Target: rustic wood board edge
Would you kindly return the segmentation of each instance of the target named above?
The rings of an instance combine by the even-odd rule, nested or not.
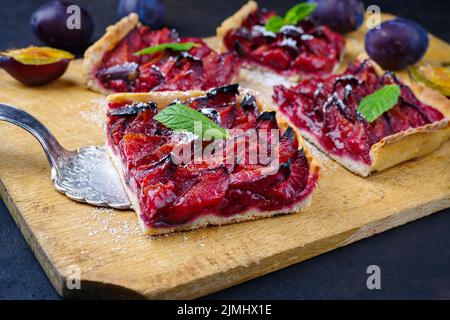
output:
[[[279,255],[267,257],[256,264],[235,269],[230,273],[234,277],[228,277],[226,283],[219,277],[215,276],[198,280],[194,283],[187,283],[182,287],[176,287],[155,297],[157,299],[195,299],[224,289],[236,285],[285,268],[359,241],[425,217],[450,207],[450,199],[445,199],[427,203],[422,206],[409,209],[398,213],[385,219],[373,222],[360,228],[355,228],[351,230],[325,238],[319,240],[278,254]],[[257,268],[259,273],[248,274],[248,268]]]
[[[226,280],[216,275],[186,283],[182,286],[172,288],[150,298],[159,299],[192,299],[204,296],[218,291],[284,268],[353,243],[359,241],[422,218],[450,207],[450,197],[426,203],[419,207],[410,208],[385,218],[357,228],[310,243],[305,246],[300,246],[273,256],[266,257],[257,263],[258,273],[248,273],[248,268],[256,267],[256,265],[248,265],[239,267],[230,272],[233,276],[228,276]],[[8,194],[4,185],[0,180],[0,195],[27,242],[56,290],[61,296],[71,299],[89,298],[104,299],[114,298],[129,299],[142,299],[149,298],[142,294],[124,287],[98,281],[88,281],[82,279],[81,284],[83,290],[69,290],[66,285],[69,278],[61,273],[50,260],[43,249],[33,236],[32,232],[27,224],[23,219],[18,209]]]

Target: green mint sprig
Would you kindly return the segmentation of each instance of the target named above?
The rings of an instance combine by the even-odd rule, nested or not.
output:
[[[205,138],[206,131],[210,130],[214,130],[214,138],[226,139],[229,138],[229,134],[227,130],[221,127],[201,113],[183,104],[173,104],[160,111],[153,119],[159,122],[169,128],[176,130],[191,132],[191,133],[198,134],[195,129],[197,124],[201,124],[201,138]]]
[[[152,54],[163,51],[167,49],[169,49],[173,51],[187,51],[193,48],[194,47],[196,47],[201,46],[197,43],[193,42],[186,42],[184,43],[164,43],[149,47],[146,48],[134,53],[134,55],[147,55]]]
[[[367,96],[362,99],[358,107],[358,111],[369,123],[374,121],[385,112],[389,110],[395,106],[398,102],[401,92],[400,86],[396,84],[392,84],[390,85],[386,85],[382,88]]]
[[[317,3],[300,3],[289,10],[284,17],[276,15],[271,17],[266,23],[265,28],[267,31],[276,33],[279,32],[282,27],[286,25],[297,25],[301,21],[314,12],[317,7]]]

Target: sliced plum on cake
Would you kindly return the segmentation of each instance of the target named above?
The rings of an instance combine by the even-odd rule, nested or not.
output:
[[[108,96],[108,117],[106,129],[107,145],[114,163],[120,172],[133,206],[145,231],[150,234],[156,234],[249,220],[285,213],[295,212],[309,204],[318,179],[318,167],[296,132],[272,112],[264,112],[257,98],[250,92],[240,92],[238,85],[229,85],[206,91],[168,92],[140,94],[127,93]],[[222,137],[210,139],[189,129],[188,119],[196,119],[206,125],[217,128],[223,133]]]
[[[325,26],[316,24],[306,14],[312,12],[313,4],[302,3],[290,10],[283,19],[274,12],[259,8],[256,2],[250,1],[231,17],[224,21],[217,31],[218,38],[222,46],[222,50],[231,52],[248,66],[257,66],[287,77],[321,76],[332,73],[339,65],[345,45],[344,37]]]
[[[176,31],[166,28],[155,30],[140,24],[136,14],[130,14],[115,25],[108,28],[106,34],[86,51],[83,69],[88,87],[102,93],[127,92],[138,92],[188,90],[204,90],[231,83],[237,73],[239,65],[230,53],[219,54],[213,50],[200,38],[180,37]]]
[[[343,74],[330,76],[323,78],[314,77],[304,80],[290,88],[279,86],[274,87],[274,100],[280,110],[300,131],[304,137],[348,169],[363,176],[368,176],[371,172],[380,171],[404,161],[424,155],[439,147],[450,135],[449,123],[450,105],[447,99],[431,89],[415,84],[408,85],[399,80],[393,72],[377,73],[375,66],[369,59],[349,66]]]

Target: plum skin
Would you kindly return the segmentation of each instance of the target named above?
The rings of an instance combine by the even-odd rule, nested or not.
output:
[[[402,18],[398,18],[381,23],[379,29],[375,28],[366,33],[365,44],[366,51],[372,59],[384,69],[389,70],[402,70],[409,66],[414,64],[423,58],[429,45],[429,39],[427,31],[414,21]]]
[[[70,59],[63,59],[53,63],[37,65],[31,65],[22,63],[11,57],[0,55],[0,66],[14,78],[28,86],[41,86],[49,83],[61,77],[66,71],[70,62]]]
[[[88,12],[83,8],[79,6],[81,10],[81,28],[70,30],[67,27],[67,20],[71,14],[67,14],[67,9],[72,3],[56,1],[50,1],[45,3],[34,12],[31,18],[30,23],[33,31],[37,38],[53,47],[67,49],[77,49],[85,46],[89,44],[94,31],[94,23],[92,18]]]
[[[312,20],[321,25],[325,25],[329,27],[333,30],[342,34],[354,31],[360,27],[364,20],[365,9],[361,1],[357,0],[308,0],[308,2],[317,4],[317,8],[312,14]]]
[[[120,0],[118,10],[119,16],[123,17],[133,12],[137,13],[141,22],[153,28],[158,28],[162,26],[164,17],[165,16],[166,8],[163,0]]]

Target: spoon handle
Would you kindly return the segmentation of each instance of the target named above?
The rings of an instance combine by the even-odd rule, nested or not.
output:
[[[62,147],[50,131],[39,121],[34,117],[22,110],[12,106],[4,104],[0,104],[0,121],[5,121],[16,125],[26,130],[34,136],[40,143],[43,148],[45,153],[52,168],[58,168],[60,163],[69,153],[69,152]]]

